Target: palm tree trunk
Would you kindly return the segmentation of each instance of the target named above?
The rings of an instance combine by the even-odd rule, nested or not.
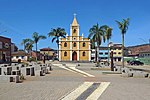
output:
[[[36,63],[37,61],[37,42],[36,44]]]
[[[122,34],[122,66],[124,69],[124,34]]]
[[[25,43],[24,45],[24,52],[25,50]]]
[[[58,51],[57,49],[58,55],[58,60],[59,58],[59,42],[57,45]]]
[[[57,37],[57,43],[56,41],[57,45],[58,51],[57,49],[58,57],[59,60],[59,37]]]
[[[101,46],[97,45],[97,63],[99,60],[99,47]]]
[[[110,50],[109,43],[109,39],[108,42],[108,64],[110,60]]]
[[[95,62],[97,62],[97,47],[95,45]]]

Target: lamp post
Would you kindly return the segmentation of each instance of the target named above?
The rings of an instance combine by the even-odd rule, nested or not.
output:
[[[111,71],[114,71],[114,67],[113,58],[113,51],[110,52],[111,64]]]

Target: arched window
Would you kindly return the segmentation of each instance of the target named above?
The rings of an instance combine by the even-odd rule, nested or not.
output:
[[[82,56],[85,56],[85,52],[84,53],[83,51]]]
[[[73,33],[76,33],[76,29],[75,30],[74,28]]]
[[[75,44],[74,42],[73,47],[76,47],[76,43]]]
[[[64,46],[65,47],[67,47],[67,43],[65,41]]]
[[[83,44],[83,47],[85,47],[86,43],[85,45],[85,41]]]
[[[64,55],[65,56],[67,56],[67,52],[65,50]]]

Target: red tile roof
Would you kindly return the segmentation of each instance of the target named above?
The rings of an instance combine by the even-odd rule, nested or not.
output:
[[[54,49],[48,48],[44,48],[40,49],[40,51],[54,51]]]

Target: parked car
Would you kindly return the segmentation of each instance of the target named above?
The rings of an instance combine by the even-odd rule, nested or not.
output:
[[[140,61],[131,61],[130,60],[129,65],[144,65],[144,63]]]
[[[55,61],[59,61],[59,59],[58,58],[54,58],[51,60]]]

